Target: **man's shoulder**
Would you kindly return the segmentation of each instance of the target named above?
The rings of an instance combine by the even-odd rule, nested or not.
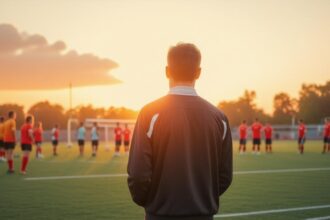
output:
[[[213,104],[206,100],[201,97],[199,97],[202,103],[203,102],[205,106],[205,108],[206,108],[211,112],[217,115],[222,118],[227,118],[226,114],[219,108],[213,105]]]
[[[163,108],[167,98],[169,97],[167,96],[163,96],[146,104],[141,108],[140,113],[148,113],[158,111]]]
[[[219,114],[224,115],[224,114],[220,109],[216,107],[212,104],[203,98],[199,96],[182,96],[170,95],[166,95],[164,96],[159,98],[155,100],[148,103],[142,107],[141,111],[146,111],[150,110],[166,108],[166,107],[171,105],[173,100],[177,99],[178,102],[186,103],[184,102],[186,101],[190,103],[188,104],[192,104],[189,101],[189,98],[196,98],[194,104],[195,105],[199,106]]]
[[[188,105],[201,108],[206,112],[210,114],[219,119],[225,120],[227,121],[228,120],[224,112],[220,109],[215,106],[208,101],[203,98],[199,96],[192,97],[192,96],[186,97],[188,96],[180,96],[166,95],[164,96],[159,98],[155,100],[150,102],[141,108],[140,113],[141,114],[145,116],[149,116],[151,117],[155,114],[170,110],[172,105],[175,105],[179,103],[181,105],[185,103]],[[191,102],[192,98],[195,101]]]

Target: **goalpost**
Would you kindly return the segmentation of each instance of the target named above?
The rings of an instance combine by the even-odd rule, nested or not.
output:
[[[84,122],[84,126],[88,128],[92,127],[94,123],[97,123],[97,126],[103,129],[104,129],[104,136],[105,146],[106,150],[109,150],[110,146],[109,128],[115,128],[118,122],[121,126],[126,124],[130,125],[134,125],[136,121],[137,120],[121,119],[113,119],[93,118],[86,118]],[[79,120],[77,119],[71,118],[68,120],[67,129],[67,145],[68,147],[72,147],[72,138],[71,140],[72,131],[71,133],[73,123],[74,124],[78,124]]]

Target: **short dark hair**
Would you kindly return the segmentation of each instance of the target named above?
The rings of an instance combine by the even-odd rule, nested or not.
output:
[[[242,120],[242,123],[246,123],[246,120]]]
[[[28,115],[25,120],[27,123],[32,122],[33,118],[33,116],[29,115]]]
[[[199,50],[194,44],[188,43],[178,43],[177,45],[170,48],[168,52],[167,59],[167,63],[168,65],[171,69],[172,76],[174,80],[181,81],[193,81],[195,78],[195,74],[197,69],[200,68],[201,58],[201,54]]]
[[[14,116],[15,112],[13,111],[9,111],[8,113],[8,117],[11,118]]]
[[[4,122],[4,117],[2,116],[0,116],[0,122]]]

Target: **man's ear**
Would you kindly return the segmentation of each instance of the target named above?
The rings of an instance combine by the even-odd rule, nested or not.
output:
[[[166,76],[169,80],[171,78],[170,71],[170,69],[167,65],[165,70],[166,74]]]
[[[201,72],[201,68],[199,67],[196,71],[195,76],[195,80],[199,79]]]

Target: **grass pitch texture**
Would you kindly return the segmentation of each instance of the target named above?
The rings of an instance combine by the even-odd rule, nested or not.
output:
[[[91,157],[91,146],[86,146],[85,157],[78,157],[78,147],[67,148],[64,143],[60,144],[57,158],[51,155],[51,147],[49,143],[45,143],[43,147],[45,158],[37,160],[32,152],[27,175],[19,175],[20,158],[15,158],[15,175],[6,175],[7,163],[0,162],[0,219],[45,219],[49,220],[56,219],[103,219],[126,220],[144,219],[144,210],[132,203],[128,190],[125,176],[128,156],[122,151],[122,157],[113,157],[114,146],[112,142],[110,151],[105,151],[103,144],[96,158]],[[330,154],[322,155],[321,151],[324,144],[320,141],[306,141],[305,155],[298,155],[295,141],[275,141],[273,145],[273,154],[265,154],[263,145],[261,155],[251,154],[251,142],[247,143],[248,152],[242,156],[237,153],[238,143],[234,142],[234,166],[235,172],[233,184],[221,199],[221,206],[219,214],[215,219],[304,219],[330,216]],[[16,147],[16,152],[20,153],[19,147]],[[248,172],[264,170],[266,172]],[[275,210],[285,210],[279,213]],[[43,177],[52,177],[49,179]]]

